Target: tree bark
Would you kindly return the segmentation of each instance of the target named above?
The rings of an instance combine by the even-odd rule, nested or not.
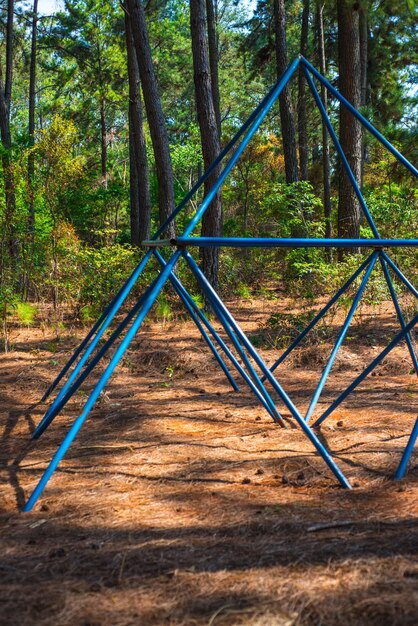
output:
[[[150,239],[150,217],[151,205],[149,187],[149,177],[145,137],[144,133],[139,71],[129,17],[125,10],[125,28],[127,52],[127,58],[129,85],[129,145],[130,167],[130,207],[131,241],[133,245],[140,245],[143,240]]]
[[[306,80],[303,67],[299,67],[298,93],[298,133],[299,155],[299,168],[301,180],[308,180],[308,134],[307,123],[306,100]],[[308,50],[309,18],[309,14],[310,4],[309,0],[304,0],[303,4],[301,33],[300,46],[300,54],[306,58]]]
[[[323,180],[323,201],[325,224],[325,235],[328,239],[332,237],[331,210],[330,167],[330,158],[328,132],[324,121],[322,121],[322,158]],[[320,0],[317,4],[316,15],[318,38],[318,44],[320,63],[320,71],[325,77],[326,73],[325,38],[324,35],[323,12],[324,7]],[[321,83],[321,99],[326,110],[328,106],[327,88]]]
[[[221,118],[220,103],[219,80],[218,68],[219,56],[219,49],[217,31],[217,0],[206,0],[207,27],[208,35],[208,40],[209,60],[213,103],[219,138],[221,135]]]
[[[6,206],[5,217],[5,233],[7,244],[12,261],[15,262],[18,256],[18,242],[16,236],[14,225],[14,220],[16,208],[14,176],[11,152],[12,147],[10,129],[10,109],[12,86],[13,54],[13,32],[14,0],[8,0],[8,7],[6,31],[6,56],[5,81],[3,84],[3,78],[0,66],[0,131],[4,152],[2,156],[2,162],[5,191],[5,202]]]
[[[13,22],[14,16],[14,0],[8,0],[6,35],[6,62],[5,85],[5,99],[10,110],[11,95],[12,91],[13,56],[14,38],[14,26]]]
[[[359,34],[360,56],[361,78],[361,105],[363,106],[367,103],[368,97],[368,74],[367,70],[368,64],[368,36],[367,13],[366,7],[362,6],[359,13]]]
[[[361,106],[363,107],[368,104],[368,35],[367,4],[364,0],[361,4],[359,15],[359,27],[360,49],[361,84],[361,94],[360,98]],[[364,167],[366,159],[366,153],[365,134],[362,128],[362,148],[361,171],[361,180],[360,178],[361,188],[363,185],[364,171]]]
[[[361,75],[358,3],[354,3],[350,0],[338,0],[337,4],[338,14],[338,46],[339,68],[339,87],[343,96],[349,100],[354,107],[358,108],[361,103]],[[338,210],[338,236],[345,238],[359,238],[360,216],[360,206],[352,185],[340,163]],[[361,176],[362,134],[360,122],[342,105],[340,105],[340,142],[357,182],[360,183]]]
[[[194,75],[197,115],[199,124],[203,157],[206,170],[220,153],[220,146],[218,130],[213,102],[208,46],[206,34],[205,0],[190,0],[190,18]],[[222,216],[220,191],[218,192],[203,217],[201,230],[202,236],[220,236],[222,231]],[[202,268],[206,276],[213,286],[217,288],[218,280],[219,250],[215,248],[203,248],[201,252]],[[218,167],[205,183],[205,195],[210,190],[217,178],[220,171]]]
[[[30,148],[34,147],[35,135],[35,107],[36,85],[37,42],[38,0],[34,0],[33,6],[32,25],[31,51],[30,68],[29,92],[28,113],[28,121],[29,143]],[[28,157],[28,171],[27,169],[29,203],[28,220],[29,232],[33,234],[34,228],[35,217],[34,196],[35,168],[35,161],[33,151],[31,150]]]
[[[154,151],[158,184],[159,216],[161,225],[175,209],[173,175],[167,130],[159,96],[157,82],[152,61],[151,50],[148,37],[144,11],[141,0],[127,0],[131,26],[136,52],[148,122]],[[163,236],[170,238],[175,237],[175,225],[173,220],[167,228]]]
[[[290,183],[298,181],[298,170],[296,144],[296,137],[292,104],[289,86],[287,85],[279,96],[281,127],[285,165],[286,182]],[[280,78],[287,68],[288,63],[287,54],[285,23],[285,7],[284,0],[274,0],[275,49],[276,53],[276,61],[277,77]]]
[[[106,104],[104,98],[102,98],[100,104],[100,118],[101,140],[101,169],[102,183],[105,188],[107,188],[107,136],[106,113]]]

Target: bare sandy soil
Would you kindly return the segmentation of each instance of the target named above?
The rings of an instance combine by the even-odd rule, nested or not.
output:
[[[418,466],[415,452],[406,478],[398,484],[392,478],[418,410],[417,384],[404,346],[399,347],[322,426],[320,435],[355,488],[344,491],[294,423],[286,431],[275,424],[242,383],[240,393],[233,392],[191,322],[148,323],[117,371],[34,510],[25,514],[20,510],[86,398],[92,382],[74,398],[39,441],[30,443],[30,435],[46,407],[36,404],[84,333],[79,329],[57,338],[51,330],[23,329],[13,331],[13,351],[0,355],[0,623],[9,626],[46,625],[81,626],[124,625],[259,626],[414,625],[418,623]],[[389,305],[381,305],[378,318],[371,314],[353,327],[324,391],[317,414],[346,386],[399,328]],[[331,346],[328,342],[299,349],[276,373],[298,407],[305,411]],[[290,304],[259,299],[230,306],[248,333],[254,333],[272,312]],[[279,353],[264,348],[259,350],[270,365]]]

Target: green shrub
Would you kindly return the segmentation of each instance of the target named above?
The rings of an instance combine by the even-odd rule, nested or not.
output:
[[[28,327],[33,326],[35,318],[38,310],[36,306],[28,302],[18,302],[15,306],[15,314],[19,322],[24,325]]]

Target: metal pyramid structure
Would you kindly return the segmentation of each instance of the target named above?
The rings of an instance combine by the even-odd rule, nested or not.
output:
[[[61,388],[32,435],[35,440],[40,437],[113,345],[117,344],[113,355],[86,401],[80,415],[75,419],[50,463],[23,509],[30,512],[67,451],[166,283],[170,283],[198,328],[209,348],[234,390],[239,390],[230,370],[235,370],[275,422],[282,426],[286,425],[266,385],[270,386],[343,487],[350,488],[349,482],[309,423],[334,362],[374,268],[380,264],[394,305],[401,329],[380,353],[315,421],[314,426],[319,426],[401,340],[406,340],[414,368],[418,375],[418,362],[410,333],[418,322],[418,313],[408,323],[403,317],[389,269],[417,299],[418,292],[392,260],[385,250],[397,246],[418,247],[418,239],[397,240],[381,238],[316,88],[314,79],[323,84],[401,164],[417,179],[418,170],[375,129],[305,58],[301,57],[293,62],[208,169],[151,239],[143,244],[149,248],[142,260],[110,303],[43,396],[44,402],[61,382]],[[213,199],[280,94],[299,66],[303,69],[310,89],[345,170],[352,184],[366,220],[373,234],[373,239],[337,239],[207,238],[191,236]],[[189,251],[191,246],[240,247],[357,247],[370,248],[372,252],[273,365],[269,367],[264,361],[199,268]],[[305,415],[300,412],[274,374],[275,370],[356,280],[361,275],[362,279]],[[173,240],[159,239],[168,225],[181,211],[214,170],[229,157],[218,178],[180,237]],[[160,270],[130,311],[99,348],[99,342],[152,257],[158,261]],[[212,307],[214,313],[227,338],[222,338],[174,273],[175,266],[181,259],[185,261]],[[418,418],[414,425],[396,473],[397,480],[403,477],[418,435]],[[168,259],[163,258],[160,248],[170,249]]]

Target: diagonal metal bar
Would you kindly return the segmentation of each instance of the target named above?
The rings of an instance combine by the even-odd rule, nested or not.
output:
[[[31,510],[39,498],[52,475],[65,455],[101,393],[119,362],[125,353],[163,287],[167,281],[169,276],[180,256],[180,252],[176,251],[173,255],[159,275],[154,287],[145,302],[140,312],[120,344],[106,369],[101,376],[98,382],[86,402],[83,410],[79,417],[77,417],[41,478],[23,509],[26,512]]]
[[[172,273],[170,279],[175,284],[177,289],[182,290],[183,296],[189,303],[202,322],[207,328],[236,369],[251,390],[262,404],[274,421],[277,421],[280,417],[274,405],[274,409],[270,408],[261,392],[245,371],[223,340],[215,330],[206,317],[193,300],[174,273]]]
[[[308,325],[295,339],[291,344],[276,361],[270,368],[270,372],[274,372],[277,367],[281,364],[290,353],[304,338],[310,331],[322,318],[337,301],[362,272],[364,268],[368,265],[372,257],[373,252],[359,267],[354,273],[335,294],[331,299],[319,312]],[[265,377],[261,379],[264,381]]]
[[[414,327],[418,322],[418,313],[412,319],[390,342],[386,347],[363,371],[340,395],[326,410],[316,421],[313,425],[316,427],[322,424],[325,419],[338,407],[341,403],[375,368],[385,357]]]
[[[262,121],[279,94],[300,62],[296,60],[288,69],[282,77],[262,102],[250,118],[252,120],[243,126],[250,129],[224,169],[215,185],[219,188]],[[150,258],[150,250],[119,292],[124,295],[124,299],[118,298],[117,302],[110,310],[107,316],[103,315],[102,325],[97,324],[97,333],[72,373],[69,380],[59,394],[54,403],[54,408],[50,407],[50,416],[56,408],[68,390],[100,339],[132,287],[137,277]],[[200,220],[210,203],[207,196],[192,221],[196,224]],[[201,185],[216,165],[214,163],[199,181]],[[191,190],[189,198],[185,198],[177,209],[180,210],[191,197],[193,190]],[[235,141],[230,142],[232,147],[244,131],[243,127],[236,135]],[[154,240],[164,231],[164,224],[153,237]],[[82,349],[87,345],[88,341],[82,342],[83,346],[77,351],[77,355],[73,360],[80,354]],[[175,218],[176,210],[168,218],[168,223]],[[94,331],[89,334],[89,339],[94,335]],[[219,160],[225,156],[226,150],[223,156],[219,155]],[[66,370],[71,367],[67,363]]]
[[[406,470],[409,460],[414,448],[418,435],[418,418],[417,418],[410,436],[406,447],[404,451],[398,468],[395,474],[395,479],[400,480],[402,479]]]
[[[334,130],[323,103],[310,74],[305,66],[304,68],[304,73],[313,96],[322,116],[324,122],[331,137],[345,170],[352,185],[364,214],[375,237],[380,238],[378,231],[363,196],[357,181],[352,171],[351,167]]]
[[[395,309],[402,329],[405,329],[406,324],[399,303],[389,272],[387,266],[386,261],[380,253],[379,257],[383,272],[388,286]],[[415,372],[418,376],[418,363],[415,351],[413,345],[411,337],[408,332],[405,337],[406,341],[410,354]]]
[[[49,409],[48,409],[42,422],[33,434],[33,438],[37,439],[44,430],[43,424],[47,422],[49,424],[52,420],[48,421],[49,415],[53,414],[55,409],[66,395],[68,391],[98,344],[104,333],[110,325],[114,317],[126,299],[149,260],[149,256],[147,255],[137,267],[121,291],[118,299],[98,330],[96,335],[89,344],[76,365],[70,374],[66,382],[57,395]]]
[[[305,421],[308,422],[315,408],[327,379],[336,357],[344,339],[366,286],[378,257],[378,252],[374,252],[372,256],[371,260],[363,278],[359,288],[351,306],[349,312],[337,338],[336,342],[326,365],[314,394],[312,398],[305,417]]]
[[[418,178],[418,170],[392,145],[367,119],[322,75],[309,61],[303,57],[300,57],[300,61],[336,98],[360,121],[365,128],[370,132],[394,155],[396,159],[404,165],[414,176]]]
[[[106,308],[92,328],[67,362],[41,399],[43,403],[49,396],[76,360],[79,355],[89,342],[95,333],[97,333],[92,342],[94,344],[92,349],[87,348],[89,355],[94,348],[120,308],[147,264],[151,256],[151,252],[149,250],[137,267],[136,267]]]
[[[213,328],[209,328],[209,324],[206,317],[196,304],[193,299],[187,291],[174,273],[171,273],[169,279],[172,286],[183,303],[186,309],[201,333],[203,338],[207,344],[221,368],[224,372],[232,387],[235,391],[239,391],[239,388],[233,377],[215,346],[209,336],[204,327],[206,327],[220,346],[219,338],[216,332]],[[165,267],[166,261],[157,249],[154,253],[162,267]]]
[[[296,59],[288,68],[276,85],[245,136],[222,171],[217,180],[205,197],[193,218],[189,222],[184,231],[183,236],[187,237],[194,229],[201,219],[221,186],[245,149],[252,137],[258,129],[270,109],[296,70],[299,64],[299,59]]]
[[[141,308],[146,299],[149,295],[154,287],[158,279],[158,276],[146,290],[139,299],[131,310],[113,332],[91,361],[66,390],[66,392],[58,398],[46,413],[36,428],[32,436],[33,439],[38,439],[64,407],[73,395],[111,347]]]
[[[260,369],[267,377],[267,378],[305,434],[343,487],[347,488],[351,488],[350,484],[329,453],[315,434],[300,414],[298,410],[284,390],[271,373],[267,366],[225,306],[195,262],[189,252],[185,250],[183,255],[202,288],[210,299],[217,302],[218,308],[228,321],[230,325],[250,354]]]
[[[258,116],[277,89],[277,82],[266,95],[214,161],[203,174],[192,188],[177,206],[172,213],[156,232],[151,239],[155,241],[165,231],[167,227],[175,218],[200,188],[215,169],[222,161]],[[41,401],[44,402],[59,383],[96,332],[108,318],[109,314],[112,314],[112,319],[123,302],[125,298],[120,300],[122,294],[128,289],[128,293],[140,274],[142,269],[138,273],[138,268],[135,268],[131,275],[122,286],[84,339],[76,349],[71,357],[42,397]],[[150,258],[149,251],[141,262],[139,268],[145,261],[145,265]]]
[[[275,422],[279,423],[282,427],[287,428],[286,424],[283,420],[268,392],[246,354],[228,320],[225,316],[223,312],[219,307],[217,301],[210,297],[210,295],[206,294],[217,316],[242,360],[249,373],[250,379],[252,378],[254,386],[258,391],[257,398],[263,398],[263,404]]]
[[[187,299],[178,288],[174,287],[174,288],[184,305],[190,316],[199,330],[204,340],[207,344],[210,350],[220,366],[231,385],[234,391],[239,391],[239,388],[230,372],[229,371],[226,365],[207,333],[201,322]]]
[[[410,282],[387,254],[384,250],[381,253],[385,260],[392,269],[409,290],[411,291],[416,298],[418,298],[418,291]]]
[[[153,241],[157,240],[160,235],[163,234],[167,227],[186,205],[200,188],[212,173],[223,160],[262,111],[276,90],[279,82],[278,80],[271,88],[258,105],[213,162],[202,175],[191,189],[185,196],[170,215],[165,222],[161,225],[152,238]]]
[[[418,419],[417,419],[411,433],[395,475],[395,480],[401,480],[405,473],[409,460],[414,448],[418,434]],[[402,329],[405,329],[406,325],[387,266],[388,262],[381,250],[380,256],[380,260],[382,267],[391,295]],[[409,332],[405,336],[405,337],[416,374],[418,375],[418,364],[416,355]]]

